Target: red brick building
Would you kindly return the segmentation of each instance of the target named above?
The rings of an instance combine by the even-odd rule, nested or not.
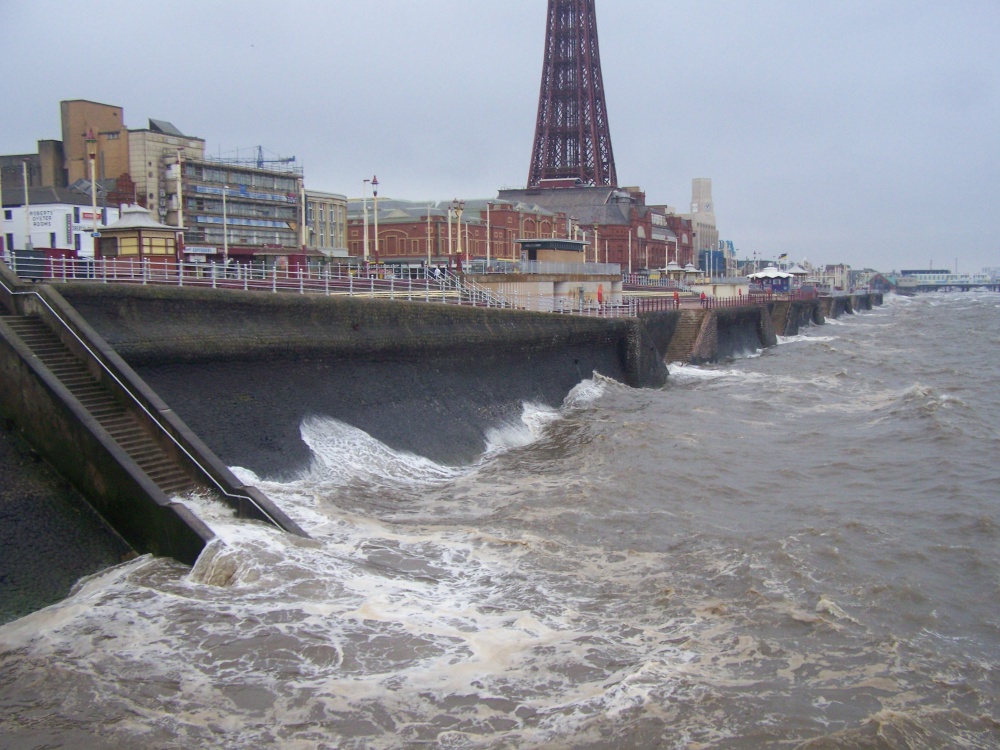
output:
[[[426,203],[381,198],[378,203],[378,241],[376,249],[374,201],[369,198],[367,208],[368,230],[368,258],[374,262],[417,266],[428,262],[432,265],[456,265],[460,248],[464,262],[470,260],[512,261],[520,259],[520,251],[515,241],[524,238],[555,237],[568,237],[568,224],[564,214],[536,206],[500,200],[470,200],[461,204],[461,216],[453,202]],[[358,259],[365,257],[364,207],[361,201],[351,200],[348,206],[347,246],[350,257]]]
[[[672,213],[667,206],[646,206],[644,193],[637,187],[621,188],[576,185],[567,187],[500,190],[500,198],[516,202],[532,202],[565,216],[570,224],[578,228],[577,233],[591,242],[591,253],[596,252],[597,261],[620,264],[623,272],[663,269],[671,259],[683,265],[693,259],[694,237],[690,221]],[[587,260],[595,261],[593,253]],[[596,234],[596,249],[593,241]]]
[[[667,206],[645,206],[645,195],[637,188],[578,188],[502,191],[498,200],[470,200],[461,204],[461,249],[464,263],[470,260],[512,261],[521,259],[516,239],[563,238],[587,240],[587,262],[618,263],[623,272],[662,269],[672,260],[683,266],[693,260],[694,236],[690,220],[672,213]],[[427,202],[380,199],[378,205],[378,246],[376,251],[374,201],[368,198],[368,258],[374,262],[419,266],[422,262],[434,265],[456,265],[459,251],[459,219],[454,202]],[[351,258],[364,258],[364,207],[361,201],[351,200],[348,206],[347,248]]]

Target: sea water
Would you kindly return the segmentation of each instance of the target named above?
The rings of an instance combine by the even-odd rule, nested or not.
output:
[[[597,375],[581,383],[561,405],[524,404],[522,418],[484,434],[481,458],[469,466],[446,466],[389,448],[349,425],[315,416],[300,427],[315,460],[296,481],[273,482],[236,467],[311,533],[307,541],[240,519],[204,497],[185,499],[219,534],[193,568],[147,555],[82,581],[67,600],[0,628],[0,748],[92,748],[992,748],[1000,746],[1000,393],[1000,294],[968,293],[888,299],[882,308],[809,327],[771,349],[713,367],[673,366],[666,388],[635,390]]]

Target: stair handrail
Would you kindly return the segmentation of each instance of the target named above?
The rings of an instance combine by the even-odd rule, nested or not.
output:
[[[280,522],[269,512],[258,504],[251,496],[229,492],[201,463],[198,459],[187,450],[161,422],[160,416],[150,411],[132,391],[105,363],[92,349],[48,302],[38,291],[16,291],[7,286],[2,276],[0,276],[0,284],[10,296],[36,296],[63,327],[91,356],[106,374],[112,378],[132,400],[153,422],[160,430],[216,487],[221,494],[228,498],[239,499],[247,501],[266,517],[276,527],[287,531],[285,524]]]

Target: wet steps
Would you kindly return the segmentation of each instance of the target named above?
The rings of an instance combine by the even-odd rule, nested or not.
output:
[[[681,310],[680,318],[664,358],[666,363],[679,362],[688,363],[701,328],[704,315],[703,310]]]
[[[163,449],[137,417],[120,403],[109,390],[92,375],[83,361],[71,352],[37,316],[0,316],[31,350],[46,367],[73,395],[87,411],[167,496],[183,493],[198,488],[198,483]]]

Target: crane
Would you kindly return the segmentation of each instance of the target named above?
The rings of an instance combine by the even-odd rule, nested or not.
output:
[[[265,164],[270,164],[275,163],[282,164],[294,162],[296,158],[295,156],[285,157],[281,157],[270,159],[265,159],[262,146],[258,145],[257,150],[256,165],[258,169],[263,169]]]

